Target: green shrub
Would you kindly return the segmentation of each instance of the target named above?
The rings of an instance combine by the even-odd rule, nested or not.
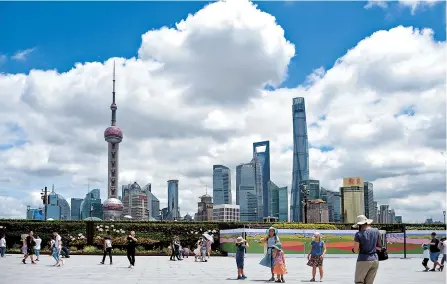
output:
[[[330,224],[315,224],[297,223],[277,223],[272,226],[278,229],[294,229],[313,230],[337,230],[337,226]]]
[[[99,251],[99,249],[98,249],[94,246],[85,246],[82,251],[85,253],[89,254],[90,253],[94,253]]]

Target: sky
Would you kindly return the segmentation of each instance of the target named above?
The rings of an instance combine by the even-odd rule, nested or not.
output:
[[[441,220],[446,201],[446,99],[446,22],[444,2],[401,1],[397,2],[256,2],[228,0],[217,2],[60,2],[56,3],[0,2],[0,25],[4,27],[0,43],[0,218],[24,218],[27,205],[40,206],[40,188],[54,185],[56,191],[67,199],[85,196],[89,188],[100,188],[104,199],[107,185],[107,146],[102,133],[110,123],[113,61],[116,65],[117,123],[125,134],[120,150],[120,184],[138,182],[141,186],[152,182],[152,191],[166,207],[168,179],[179,179],[180,210],[182,214],[195,214],[199,195],[212,191],[212,164],[224,164],[232,169],[232,191],[235,198],[235,166],[251,160],[252,142],[269,140],[271,151],[271,180],[279,186],[290,186],[292,178],[292,97],[305,97],[309,141],[310,176],[327,189],[338,190],[344,177],[361,176],[374,184],[375,199],[381,204],[389,204],[406,222],[422,222],[427,218]]]

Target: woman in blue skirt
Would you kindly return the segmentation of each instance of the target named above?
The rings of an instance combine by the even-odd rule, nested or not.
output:
[[[278,232],[276,228],[272,227],[270,227],[267,232],[268,235],[260,239],[262,240],[259,240],[265,244],[264,252],[265,254],[264,258],[260,261],[261,266],[262,265],[268,267],[271,269],[271,277],[269,281],[275,281],[273,270],[274,264],[272,253],[273,247],[274,247],[276,243],[280,242],[280,240],[278,236],[277,237]]]

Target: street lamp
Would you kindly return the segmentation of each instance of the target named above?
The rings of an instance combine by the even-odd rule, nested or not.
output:
[[[446,224],[446,212],[444,209],[443,213],[444,219],[444,224]]]
[[[305,183],[302,188],[301,193],[303,195],[303,199],[302,204],[304,219],[303,217],[304,223],[307,223],[307,205],[309,190],[307,190],[307,186]]]
[[[320,206],[319,212],[320,216],[320,220],[319,218],[320,223],[322,223],[322,214],[323,210],[321,208],[321,203]]]

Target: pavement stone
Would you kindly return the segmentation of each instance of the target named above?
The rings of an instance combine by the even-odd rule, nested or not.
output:
[[[213,257],[206,263],[195,262],[193,257],[181,261],[171,262],[168,257],[144,256],[136,258],[136,265],[134,269],[129,269],[127,258],[123,256],[114,256],[114,265],[100,265],[101,256],[73,256],[66,260],[66,264],[62,267],[53,267],[54,260],[46,255],[41,256],[41,260],[35,265],[22,265],[20,255],[8,255],[4,258],[0,258],[0,284],[26,284],[30,283],[49,284],[59,283],[66,284],[77,284],[86,283],[99,284],[103,283],[114,284],[133,284],[148,283],[177,284],[181,281],[188,283],[232,283],[228,281],[236,280],[236,272],[235,259],[231,257]],[[417,258],[404,259],[392,258],[381,263],[375,283],[380,284],[417,284],[425,283],[436,284],[446,283],[446,272],[422,272],[421,259]],[[353,277],[356,259],[351,258],[326,258],[324,263],[325,273],[324,282],[339,284],[353,283]],[[296,283],[309,282],[311,270],[303,258],[286,258],[288,273],[285,277],[286,283]],[[245,271],[248,277],[244,282],[266,283],[270,276],[268,269],[259,265],[259,257],[247,256],[245,260]]]

